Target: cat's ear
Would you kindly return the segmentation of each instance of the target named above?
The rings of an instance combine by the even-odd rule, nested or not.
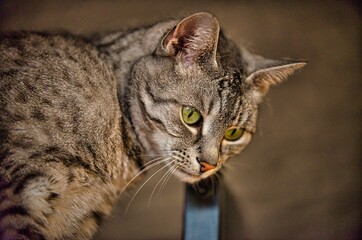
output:
[[[217,65],[216,58],[216,51],[220,29],[218,21],[215,16],[205,12],[201,12],[192,15],[180,21],[163,39],[157,51],[162,55],[175,57],[178,62],[184,65],[190,65],[200,61],[205,62],[209,62],[215,66]]]
[[[244,50],[242,53],[243,59],[246,66],[246,75],[247,73],[246,81],[254,85],[254,92],[257,99],[261,101],[263,96],[265,96],[271,86],[276,85],[284,81],[296,71],[300,69],[306,65],[307,61],[289,60],[283,60],[267,59],[257,55],[252,54]]]

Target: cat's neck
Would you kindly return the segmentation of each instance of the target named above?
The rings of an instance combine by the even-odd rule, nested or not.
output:
[[[173,20],[159,23],[147,28],[141,28],[129,31],[124,31],[114,32],[98,37],[95,43],[102,56],[110,65],[117,79],[117,89],[118,97],[122,113],[122,118],[121,125],[124,144],[128,145],[126,154],[137,162],[139,166],[143,166],[143,160],[141,156],[145,150],[149,151],[150,147],[146,142],[139,139],[140,134],[137,130],[136,124],[132,116],[132,96],[138,89],[133,89],[132,78],[132,69],[135,63],[141,58],[153,53],[160,43],[162,38],[176,23],[176,21]]]

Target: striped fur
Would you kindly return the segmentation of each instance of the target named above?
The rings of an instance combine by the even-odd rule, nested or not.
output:
[[[164,21],[148,27],[100,34],[84,37],[69,34],[21,32],[15,33],[2,33],[0,37],[0,239],[90,239],[105,216],[110,214],[112,208],[124,187],[152,159],[146,156],[160,156],[171,172],[183,181],[194,183],[206,178],[218,171],[229,157],[239,153],[249,142],[256,128],[257,106],[269,86],[280,81],[302,66],[301,62],[285,62],[266,60],[239,49],[219,31],[219,24],[215,17],[207,13],[199,13],[186,18],[180,22],[176,20]],[[196,126],[189,126],[182,121],[180,112],[183,106],[191,106],[199,110],[203,120]],[[228,142],[223,137],[226,130],[231,126],[246,129],[244,134],[238,141]],[[215,165],[216,169],[206,172],[201,172],[200,161]]]

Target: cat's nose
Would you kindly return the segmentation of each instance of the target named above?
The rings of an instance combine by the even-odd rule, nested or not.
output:
[[[214,165],[212,165],[206,162],[200,161],[199,164],[201,165],[200,170],[201,173],[203,173],[216,168],[216,166]]]

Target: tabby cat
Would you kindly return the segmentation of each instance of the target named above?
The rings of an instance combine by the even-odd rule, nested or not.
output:
[[[270,86],[281,82],[306,63],[302,61],[282,60],[270,60],[250,53],[244,49],[240,49],[221,32],[216,18],[208,13],[197,13],[184,19],[164,21],[149,27],[93,35],[89,37],[60,33],[18,32],[1,33],[0,41],[0,239],[90,239],[104,216],[109,215],[121,192],[136,175],[144,169],[162,165],[184,182],[195,183],[217,172],[229,157],[239,153],[249,142],[256,128],[257,108]]]

